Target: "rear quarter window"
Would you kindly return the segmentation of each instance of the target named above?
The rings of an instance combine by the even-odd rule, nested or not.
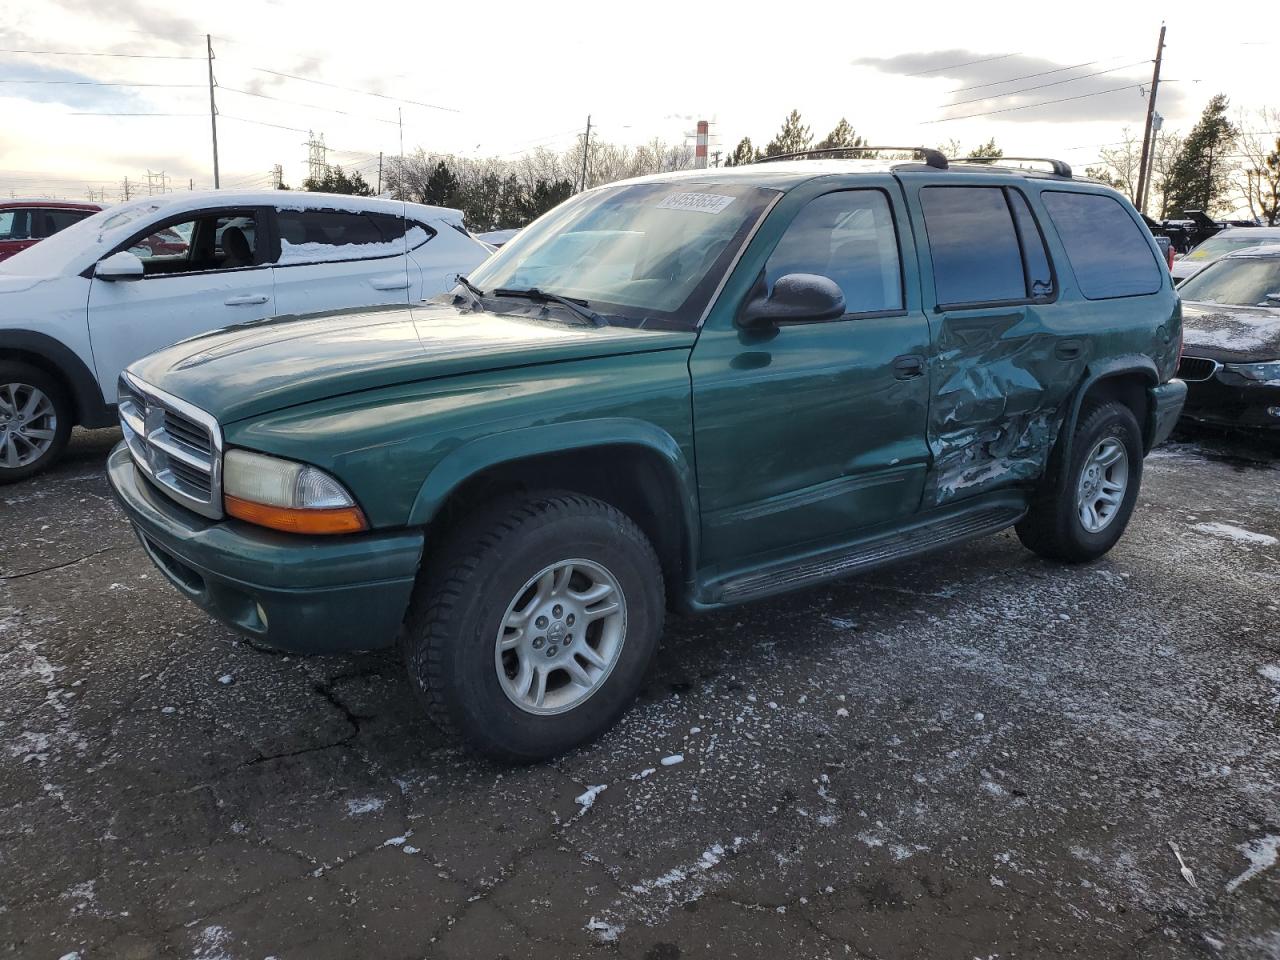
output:
[[[1111,196],[1061,191],[1042,191],[1041,199],[1061,240],[1081,291],[1087,299],[1104,299],[1153,294],[1162,289],[1163,269],[1152,251],[1144,232],[1122,204]]]

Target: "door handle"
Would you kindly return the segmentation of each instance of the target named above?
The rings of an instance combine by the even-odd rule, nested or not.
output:
[[[386,291],[404,289],[409,286],[409,282],[407,278],[399,277],[401,278],[374,278],[369,281],[371,285],[374,289]]]
[[[895,358],[892,364],[895,378],[901,380],[909,380],[921,376],[925,369],[924,358],[919,355],[903,355]]]
[[[1062,360],[1073,360],[1079,358],[1082,352],[1082,346],[1079,340],[1067,340],[1059,343],[1055,348],[1055,357]]]
[[[228,297],[224,301],[225,305],[233,306],[244,305],[257,305],[266,303],[270,297],[264,294],[255,294],[253,295],[244,295]]]

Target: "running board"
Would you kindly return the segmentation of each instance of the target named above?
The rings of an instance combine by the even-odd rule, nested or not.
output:
[[[995,533],[1016,523],[1026,512],[1025,506],[1011,506],[1006,503],[947,517],[932,523],[898,531],[837,549],[774,565],[712,584],[710,591],[714,603],[735,603],[767,596],[860,572],[944,546]]]

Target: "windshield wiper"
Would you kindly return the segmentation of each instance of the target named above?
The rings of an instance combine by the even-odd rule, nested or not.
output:
[[[483,311],[484,307],[482,301],[483,291],[478,288],[465,276],[459,273],[455,275],[456,282],[460,285],[470,294],[473,306]]]
[[[589,308],[587,301],[572,299],[534,287],[524,289],[500,288],[493,290],[493,296],[502,297],[513,297],[524,298],[544,303],[551,302],[565,307],[580,317],[588,321],[597,327],[603,327],[608,325],[607,321],[600,315]]]

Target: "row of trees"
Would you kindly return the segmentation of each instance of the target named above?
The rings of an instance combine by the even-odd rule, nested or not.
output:
[[[559,152],[542,147],[515,159],[462,157],[419,150],[404,158],[388,158],[383,185],[395,195],[419,202],[460,208],[470,229],[482,231],[523,226],[581,189],[640,175],[692,168],[695,152],[686,144],[669,144],[659,139],[635,147],[594,140],[585,147],[581,136],[577,144]],[[1251,217],[1273,225],[1280,220],[1280,109],[1266,108],[1232,122],[1225,96],[1214,97],[1189,135],[1162,129],[1154,139],[1148,213],[1161,219],[1180,215],[1187,210],[1204,210],[1216,216],[1246,206]],[[844,117],[819,141],[796,109],[791,111],[774,137],[761,149],[744,136],[725,159],[726,167],[809,150],[866,146],[867,142]],[[1125,127],[1121,141],[1100,150],[1101,162],[1085,172],[1134,198],[1137,192],[1141,138]],[[374,191],[360,173],[332,166],[322,178],[305,180],[302,189],[370,196]],[[996,159],[1004,154],[993,138],[967,151],[956,139],[938,146],[949,158]]]
[[[1218,94],[1209,102],[1195,126],[1185,137],[1177,131],[1160,131],[1153,139],[1147,213],[1158,219],[1181,217],[1187,210],[1201,210],[1213,216],[1248,211],[1248,216],[1267,225],[1280,224],[1280,109],[1265,108],[1229,119],[1227,97]],[[1131,198],[1136,197],[1141,153],[1141,136],[1124,127],[1121,141],[1100,150],[1100,164],[1086,168],[1087,174],[1108,183]]]

